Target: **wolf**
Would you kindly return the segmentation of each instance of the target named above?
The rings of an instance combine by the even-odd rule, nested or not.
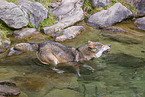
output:
[[[107,53],[111,51],[110,50],[111,45],[103,45],[103,44],[99,42],[94,42],[90,41],[89,40],[87,44],[76,48],[74,47],[69,47],[57,42],[49,41],[44,41],[46,42],[38,43],[20,43],[15,45],[11,50],[9,54],[10,55],[15,52],[21,52],[36,51],[37,58],[39,59],[41,63],[45,64],[50,65],[51,69],[55,70],[58,73],[63,73],[64,71],[57,69],[58,64],[63,63],[67,66],[73,66],[76,70],[78,75],[80,76],[79,69],[80,65],[76,64],[79,63],[81,63],[85,61],[88,61],[94,58],[99,58],[103,53]]]

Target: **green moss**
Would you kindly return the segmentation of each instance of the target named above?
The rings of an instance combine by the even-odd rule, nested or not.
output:
[[[38,29],[40,29],[40,27],[45,27],[54,25],[56,22],[55,21],[55,17],[54,19],[53,14],[49,14],[51,15],[48,15],[47,19],[46,19],[41,23],[39,25]]]
[[[1,34],[0,32],[0,37],[4,39],[8,37],[5,36],[9,35],[12,30],[7,27],[4,23],[3,24],[1,20],[0,22],[0,30]]]

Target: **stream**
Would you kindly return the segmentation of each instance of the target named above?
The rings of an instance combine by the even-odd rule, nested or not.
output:
[[[107,54],[101,56],[100,58],[92,60],[86,63],[91,66],[96,70],[93,72],[83,67],[80,68],[81,77],[78,77],[76,73],[70,69],[73,68],[68,68],[66,72],[62,74],[58,74],[49,68],[49,66],[43,65],[38,65],[36,61],[38,61],[35,52],[31,53],[26,53],[18,55],[15,55],[1,59],[0,60],[0,80],[9,80],[16,83],[16,85],[22,90],[20,97],[145,97],[145,31],[139,29],[133,24],[133,21],[125,22],[115,25],[115,27],[120,27],[127,32],[115,32],[107,30],[98,29],[84,25],[86,28],[82,33],[75,38],[61,43],[72,47],[78,47],[86,44],[88,40],[99,42],[106,44],[111,44],[111,51]],[[50,37],[39,33],[26,39],[22,40],[12,39],[12,46],[17,43],[22,42],[41,42],[50,40],[54,41]]]

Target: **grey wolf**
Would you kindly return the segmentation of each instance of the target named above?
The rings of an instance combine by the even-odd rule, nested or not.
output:
[[[23,51],[21,52],[34,51],[38,51],[36,52],[37,58],[42,62],[40,63],[46,64],[51,66],[51,69],[55,70],[58,73],[62,73],[63,71],[56,68],[59,65],[57,64],[63,63],[67,66],[73,66],[76,70],[79,76],[80,76],[79,70],[79,66],[81,65],[77,65],[78,62],[82,63],[80,62],[88,61],[94,58],[98,58],[104,53],[106,53],[110,51],[110,45],[103,45],[103,44],[99,42],[97,42],[87,41],[89,42],[85,45],[81,46],[77,48],[73,47],[69,47],[57,42],[47,41],[46,42],[38,43],[20,43],[15,45],[9,54],[11,54],[13,52],[19,51],[19,52]]]

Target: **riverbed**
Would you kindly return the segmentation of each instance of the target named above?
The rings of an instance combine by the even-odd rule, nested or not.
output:
[[[100,29],[95,28],[84,25],[87,28],[83,31],[75,39],[64,41],[66,42],[61,42],[62,44],[73,47],[78,47],[86,44],[88,40],[99,42],[106,44],[111,44],[111,51],[107,54],[101,56],[100,58],[92,60],[86,63],[91,66],[96,70],[93,72],[83,67],[82,66],[80,72],[82,77],[78,77],[76,73],[71,69],[73,68],[66,69],[66,72],[62,74],[58,74],[52,70],[46,65],[42,65],[38,64],[35,52],[31,53],[24,53],[19,55],[15,55],[8,57],[8,56],[0,60],[0,80],[9,80],[15,83],[20,88],[22,92],[20,97],[145,97],[145,39],[145,31],[139,29],[134,25],[133,21],[125,22],[115,25],[115,27],[119,27],[127,32],[118,32]],[[47,36],[40,33],[23,40],[19,40],[11,38],[12,40],[12,46],[17,43],[22,42],[41,42],[50,40],[53,41],[53,39]]]

